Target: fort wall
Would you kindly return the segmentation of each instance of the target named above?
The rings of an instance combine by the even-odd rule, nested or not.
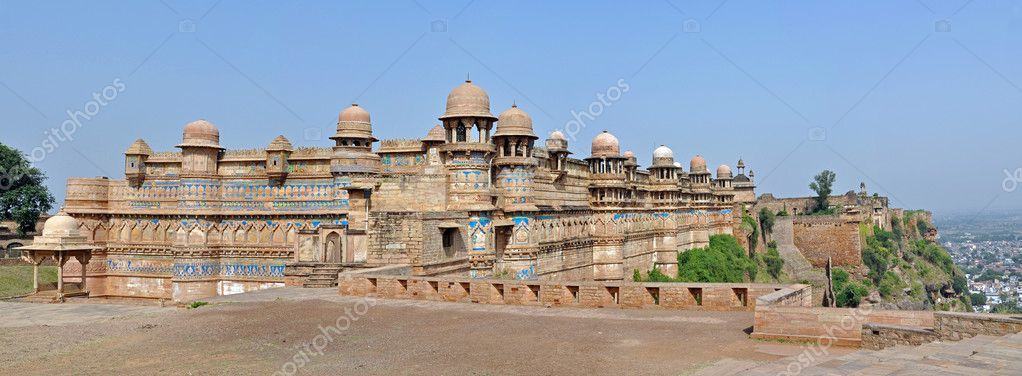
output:
[[[861,255],[862,243],[860,233],[859,223],[839,216],[796,216],[793,220],[793,233],[795,245],[814,267],[825,267],[829,256],[833,261],[834,266],[852,266],[861,265],[862,261]]]

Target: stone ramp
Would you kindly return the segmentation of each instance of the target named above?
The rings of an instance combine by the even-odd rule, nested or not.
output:
[[[826,285],[826,277],[822,271],[815,270],[799,249],[795,246],[793,238],[793,218],[789,216],[787,217],[777,217],[772,233],[773,239],[777,243],[778,251],[784,260],[784,271],[790,276],[797,281],[806,280],[822,285]]]
[[[1022,333],[1004,336],[979,336],[956,342],[935,342],[916,347],[910,346],[897,346],[879,351],[861,350],[844,356],[795,356],[751,367],[745,362],[723,360],[693,374],[706,376],[749,375],[847,375],[851,374],[864,375],[1022,375]],[[813,354],[813,350],[821,351],[817,346],[807,346],[806,354]]]

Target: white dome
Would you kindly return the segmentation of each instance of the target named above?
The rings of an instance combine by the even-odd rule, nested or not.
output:
[[[664,145],[660,145],[659,147],[654,150],[653,155],[654,158],[673,158],[673,151],[668,147]]]

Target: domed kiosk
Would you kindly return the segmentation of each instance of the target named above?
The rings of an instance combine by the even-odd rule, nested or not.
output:
[[[81,235],[79,231],[80,223],[62,210],[45,221],[42,235],[34,237],[33,244],[18,248],[22,253],[22,259],[33,265],[33,291],[35,295],[61,302],[67,297],[78,296],[89,296],[86,287],[86,270],[93,251],[100,248],[89,244],[86,237]],[[53,258],[57,266],[57,290],[41,291],[39,283],[39,267],[47,258]],[[68,290],[63,271],[65,263],[73,257],[81,264],[81,272],[80,281],[73,290]]]

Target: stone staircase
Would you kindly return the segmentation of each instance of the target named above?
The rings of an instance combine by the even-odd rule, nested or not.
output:
[[[338,283],[338,273],[344,268],[343,264],[325,263],[321,263],[315,265],[309,275],[303,284],[303,288],[326,288],[337,287]]]
[[[757,364],[747,361],[728,359],[722,360],[710,367],[699,370],[695,375],[714,376],[737,375],[777,375],[781,374],[824,375],[973,375],[1018,375],[1022,369],[1022,332],[1005,336],[990,336],[982,335],[956,342],[934,342],[915,347],[901,345],[878,351],[862,350],[840,356],[821,356],[803,357],[801,362],[798,355],[763,364]]]
[[[784,271],[796,281],[807,280],[822,285],[826,285],[826,276],[822,271],[813,269],[812,265],[809,262],[795,245],[793,238],[793,218],[789,216],[787,217],[777,217],[772,233],[773,239],[777,243],[778,251],[784,260]]]

